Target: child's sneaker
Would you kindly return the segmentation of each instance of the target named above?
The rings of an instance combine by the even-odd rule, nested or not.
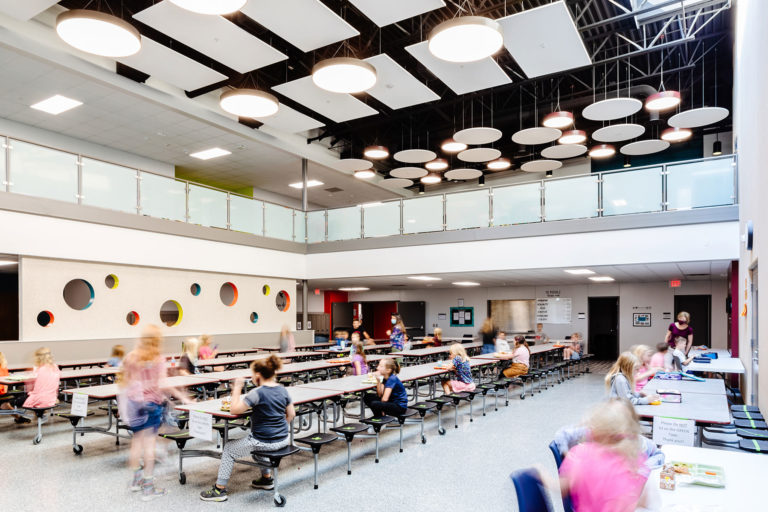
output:
[[[143,474],[141,469],[134,471],[134,475],[129,488],[132,492],[137,492],[142,490],[142,485],[144,481],[143,478]]]
[[[228,493],[226,489],[221,489],[214,485],[211,490],[204,491],[200,493],[201,500],[206,501],[213,501],[218,502],[227,501],[228,497]]]
[[[274,489],[274,479],[271,477],[266,477],[262,476],[259,480],[252,480],[252,487],[259,489],[270,490]]]
[[[150,501],[156,498],[164,496],[167,494],[167,489],[159,488],[155,486],[153,480],[145,480],[145,481],[142,487],[142,495],[141,500],[147,502],[145,501]]]

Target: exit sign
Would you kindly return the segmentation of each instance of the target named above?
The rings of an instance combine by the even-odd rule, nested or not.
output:
[[[681,287],[681,280],[670,280],[669,284],[671,288],[677,288]]]

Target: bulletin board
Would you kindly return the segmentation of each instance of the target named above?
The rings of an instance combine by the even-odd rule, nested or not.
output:
[[[474,327],[474,307],[450,307],[450,327]]]

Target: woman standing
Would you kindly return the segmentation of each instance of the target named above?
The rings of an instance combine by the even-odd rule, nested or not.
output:
[[[680,311],[677,316],[677,322],[674,322],[669,325],[665,340],[674,351],[675,347],[675,339],[678,337],[686,338],[687,341],[685,351],[686,356],[691,349],[693,342],[693,329],[689,326],[691,317],[689,313],[684,311]]]
[[[390,338],[390,342],[392,347],[392,352],[400,352],[403,350],[406,336],[406,329],[400,315],[395,313],[391,315],[392,330],[386,331]]]
[[[495,352],[495,340],[499,330],[493,325],[493,320],[489,317],[485,319],[479,333],[482,338],[482,354],[489,354]]]

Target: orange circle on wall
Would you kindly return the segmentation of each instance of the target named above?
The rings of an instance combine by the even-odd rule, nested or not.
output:
[[[279,311],[284,312],[288,311],[290,304],[290,298],[289,294],[285,291],[281,289],[276,296],[275,301],[277,307]]]
[[[227,306],[233,306],[237,302],[238,298],[238,290],[235,284],[229,282],[225,282],[220,289],[220,298],[223,304]]]
[[[135,311],[131,311],[126,315],[126,320],[129,325],[134,326],[138,325],[138,324],[140,320],[140,315]]]
[[[52,312],[45,310],[38,313],[37,317],[37,321],[39,325],[43,327],[47,327],[54,322],[54,316]]]

